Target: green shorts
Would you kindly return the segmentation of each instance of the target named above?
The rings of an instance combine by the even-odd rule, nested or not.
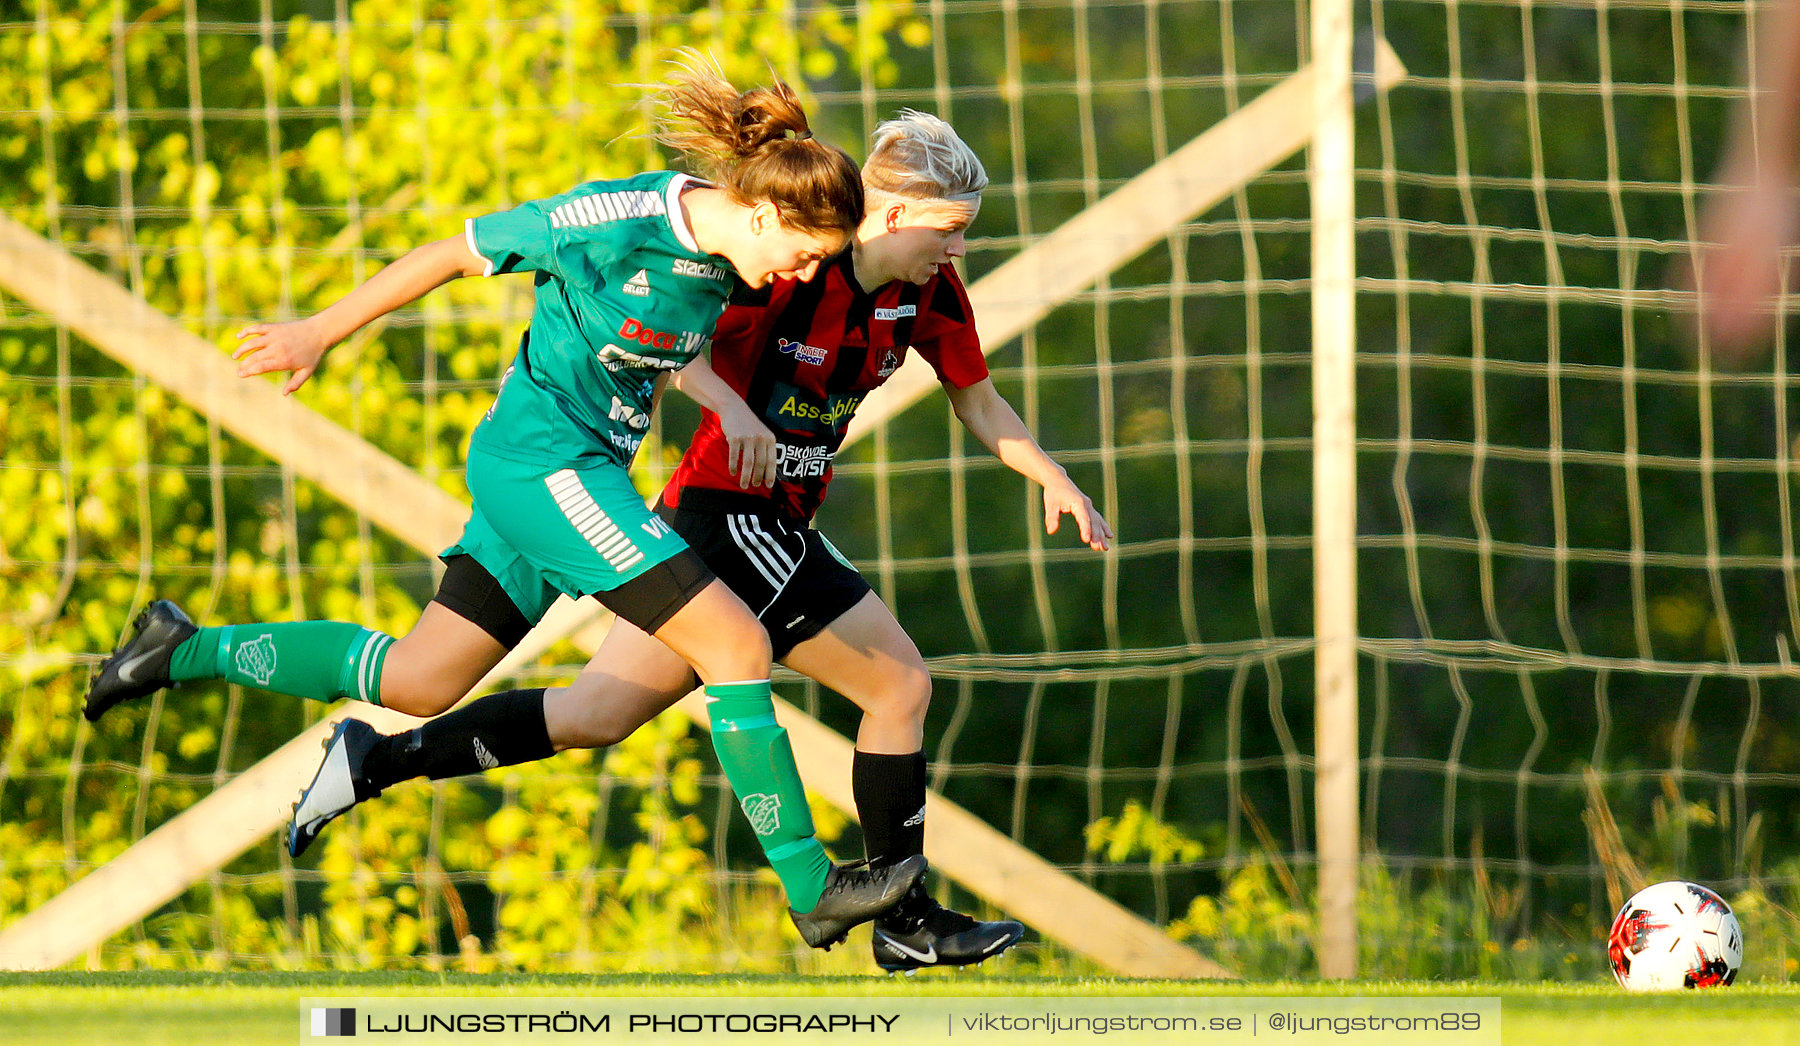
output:
[[[575,597],[613,590],[688,548],[668,524],[648,508],[624,468],[608,463],[578,469],[520,463],[471,448],[467,479],[474,503],[471,517],[457,543],[442,555],[469,554],[496,579],[521,613],[535,625],[560,593]]]

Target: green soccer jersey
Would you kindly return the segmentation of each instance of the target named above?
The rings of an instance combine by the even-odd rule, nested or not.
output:
[[[535,465],[590,465],[604,460],[627,466],[646,432],[656,376],[682,367],[709,346],[713,330],[737,278],[724,259],[699,251],[678,202],[682,188],[704,183],[674,172],[651,172],[624,179],[586,183],[565,194],[468,220],[469,247],[489,262],[487,273],[535,272],[536,303],[530,324],[493,404],[473,436],[473,444],[495,455]]]

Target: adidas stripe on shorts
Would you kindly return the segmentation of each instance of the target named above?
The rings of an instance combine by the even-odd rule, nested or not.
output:
[[[860,601],[872,587],[820,532],[776,513],[774,501],[751,495],[689,487],[680,493],[680,509],[659,501],[657,511],[759,618],[770,636],[774,659],[781,660],[794,646],[818,634]]]

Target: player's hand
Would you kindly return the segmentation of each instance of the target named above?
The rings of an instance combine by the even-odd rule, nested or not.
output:
[[[245,377],[276,371],[292,372],[282,387],[282,395],[290,395],[301,387],[314,373],[330,344],[307,319],[284,323],[260,323],[249,326],[238,332],[239,344],[231,356],[239,361],[238,376]]]
[[[1066,513],[1073,517],[1078,527],[1082,541],[1095,551],[1107,551],[1115,537],[1114,532],[1086,495],[1070,481],[1064,479],[1044,487],[1045,524],[1047,533],[1054,534],[1059,530],[1061,516]]]
[[[1781,255],[1783,247],[1792,240],[1800,224],[1794,201],[1785,187],[1754,184],[1727,188],[1709,200],[1702,214],[1700,237],[1702,245],[1696,270],[1681,273],[1684,289],[1698,291],[1696,326],[1709,337],[1715,364],[1729,370],[1756,363],[1777,322],[1776,302],[1785,282]]]
[[[721,413],[719,421],[728,446],[728,467],[733,475],[738,477],[741,489],[757,489],[773,486],[776,477],[777,457],[777,441],[772,431],[745,406],[737,410]]]

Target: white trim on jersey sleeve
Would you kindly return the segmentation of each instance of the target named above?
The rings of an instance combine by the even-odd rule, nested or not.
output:
[[[476,242],[473,224],[474,218],[465,219],[465,239],[469,250],[484,261],[484,270],[482,274],[485,277],[491,277],[494,273],[494,262],[485,255],[478,247]]]
[[[694,186],[704,188],[710,187],[710,183],[682,174],[676,174],[665,188],[666,216],[670,226],[680,243],[689,250],[698,253],[703,253],[697,243],[679,202],[681,194],[690,183]]]

